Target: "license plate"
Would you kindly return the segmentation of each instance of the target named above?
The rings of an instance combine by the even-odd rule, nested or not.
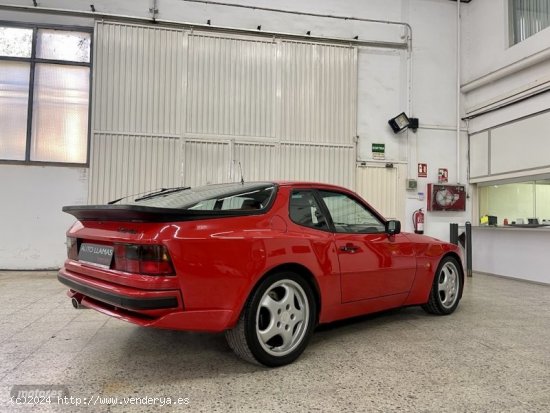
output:
[[[105,268],[110,268],[111,263],[112,261],[114,248],[111,246],[89,243],[83,243],[80,247],[78,258],[79,261],[85,263],[93,265],[98,267]]]

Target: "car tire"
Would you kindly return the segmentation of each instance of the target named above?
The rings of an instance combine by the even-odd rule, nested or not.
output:
[[[432,285],[429,297],[429,301],[421,307],[428,313],[438,315],[447,315],[453,313],[457,307],[461,298],[464,278],[462,268],[457,259],[451,256],[447,256],[442,259],[437,268]]]
[[[236,326],[225,333],[227,341],[231,349],[241,358],[252,363],[264,365],[270,367],[276,367],[288,364],[297,359],[304,350],[315,327],[317,316],[316,301],[310,284],[296,273],[288,272],[279,272],[267,276],[259,285],[250,296],[247,301]]]

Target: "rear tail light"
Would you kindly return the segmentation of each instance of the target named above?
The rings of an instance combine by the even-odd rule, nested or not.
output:
[[[73,237],[67,237],[66,239],[67,255],[69,259],[73,260],[77,260],[78,258],[78,254],[77,239]]]
[[[149,275],[174,275],[174,269],[166,247],[161,245],[144,245],[122,244],[115,244],[114,247],[115,252],[114,269],[119,271]]]

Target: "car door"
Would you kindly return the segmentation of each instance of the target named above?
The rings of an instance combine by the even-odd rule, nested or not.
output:
[[[319,190],[318,193],[331,218],[335,233],[334,237],[340,266],[343,303],[370,299],[409,292],[415,277],[416,261],[413,245],[403,234],[388,235],[385,230],[385,222],[365,205],[353,196],[342,192]]]

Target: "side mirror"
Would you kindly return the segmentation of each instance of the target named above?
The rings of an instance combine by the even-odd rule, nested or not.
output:
[[[385,227],[385,232],[389,235],[395,235],[400,233],[401,231],[401,225],[400,221],[396,220],[391,220],[386,222]]]

